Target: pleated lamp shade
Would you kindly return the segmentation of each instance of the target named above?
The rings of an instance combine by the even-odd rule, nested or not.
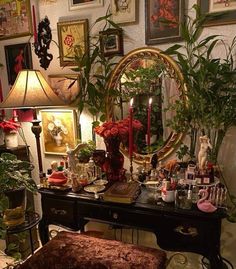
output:
[[[36,70],[23,70],[19,72],[14,84],[5,100],[0,104],[0,108],[36,108],[57,107],[65,106],[65,104],[54,92],[43,76],[40,71]]]

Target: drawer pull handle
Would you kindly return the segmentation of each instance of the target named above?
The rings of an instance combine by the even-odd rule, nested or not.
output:
[[[198,233],[197,229],[193,227],[185,228],[183,226],[179,226],[175,228],[175,231],[179,233],[187,236],[191,236],[193,237],[198,235]]]
[[[68,213],[66,212],[68,211],[59,209],[53,208],[51,208],[51,212],[56,215],[65,215]]]
[[[113,213],[113,219],[118,219],[118,214],[117,213]]]

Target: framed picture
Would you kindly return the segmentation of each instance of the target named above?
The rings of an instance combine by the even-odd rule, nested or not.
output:
[[[30,5],[30,0],[3,0],[5,1],[0,1],[0,40],[20,37],[30,35],[32,32],[31,14]]]
[[[204,14],[209,13],[209,14],[213,13],[217,13],[217,16],[212,17],[206,24],[206,26],[222,25],[227,24],[231,24],[236,23],[236,0],[230,0],[232,1],[226,0],[198,0],[198,4],[200,5],[201,11]]]
[[[138,6],[137,0],[127,0],[123,1],[119,0],[111,0],[111,7],[112,19],[115,23],[120,24],[126,24],[135,23],[137,22]]]
[[[69,0],[69,10],[75,10],[84,8],[95,7],[99,7],[103,6],[103,0]]]
[[[123,30],[121,29],[107,29],[109,30],[99,32],[100,40],[100,46],[102,53],[106,56],[123,55]]]
[[[60,66],[63,66],[76,65],[75,60],[75,56],[81,56],[88,52],[89,48],[88,41],[89,37],[88,36],[88,20],[86,19],[84,20],[80,20],[64,22],[58,22],[57,25],[58,32],[59,50],[60,62]]]
[[[166,1],[160,0],[145,0],[145,36],[146,44],[151,45],[162,43],[173,42],[181,40],[180,31],[180,25],[182,21],[183,23],[184,17],[184,0],[170,0]]]
[[[8,78],[9,85],[13,85],[14,83],[18,73],[23,69],[32,69],[32,63],[31,50],[30,43],[20,43],[22,44],[10,45],[4,47],[5,51],[6,62]]]
[[[49,83],[56,94],[67,104],[77,103],[76,102],[76,98],[78,97],[79,89],[79,79],[77,75],[65,74],[53,74],[48,76],[49,80],[48,79]]]
[[[42,124],[43,138],[44,154],[56,154],[62,155],[66,154],[66,147],[67,143],[70,148],[74,148],[76,144],[76,139],[77,135],[76,130],[76,114],[75,110],[41,110],[40,113]]]

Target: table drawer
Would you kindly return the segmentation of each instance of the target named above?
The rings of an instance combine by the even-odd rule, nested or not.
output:
[[[133,209],[134,208],[130,209],[131,208],[123,206],[125,207],[123,209],[112,206],[112,207],[108,205],[106,206],[98,207],[95,209],[93,205],[83,204],[78,204],[78,215],[89,219],[98,220],[106,222],[113,224],[132,226],[134,226],[140,228],[145,228],[147,229],[153,227],[154,223],[159,223],[161,220],[161,216],[159,215],[156,216],[143,213],[144,212],[138,212]]]
[[[181,249],[183,250],[197,252],[201,251],[206,244],[209,237],[208,234],[212,232],[209,229],[209,225],[200,220],[181,217],[164,216],[161,225],[159,225],[158,242],[163,248],[175,250]]]
[[[76,202],[74,201],[56,199],[45,197],[44,197],[42,201],[42,207],[44,218],[46,218],[47,222],[50,223],[57,224],[57,223],[68,227],[74,229],[77,227],[76,208]]]

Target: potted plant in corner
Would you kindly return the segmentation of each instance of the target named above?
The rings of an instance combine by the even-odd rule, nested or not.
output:
[[[26,190],[31,192],[36,193],[37,189],[37,186],[33,179],[29,176],[34,166],[30,162],[18,160],[16,156],[10,153],[2,153],[0,157],[0,238],[4,239],[7,227],[14,227],[23,223],[24,221],[26,201]]]
[[[176,60],[180,67],[184,78],[184,83],[186,87],[185,95],[188,105],[184,105],[181,101],[176,103],[171,107],[176,111],[176,115],[171,119],[170,125],[177,131],[186,132],[190,138],[190,145],[189,152],[191,157],[194,158],[196,153],[196,143],[200,135],[207,135],[210,139],[212,148],[209,152],[209,160],[217,165],[217,161],[218,153],[224,137],[229,128],[236,124],[236,86],[235,82],[236,76],[236,65],[235,61],[236,41],[236,36],[229,45],[220,35],[209,35],[205,37],[201,36],[204,24],[207,20],[212,18],[211,15],[201,14],[199,5],[193,5],[196,14],[196,18],[186,17],[186,22],[181,25],[181,35],[183,40],[183,44],[176,44],[167,49],[165,53],[176,56]],[[226,182],[221,171],[219,171],[221,179],[228,190],[229,197],[232,205],[231,215],[230,220],[236,222],[236,197],[230,194]],[[221,57],[216,54],[215,48],[221,46]]]

